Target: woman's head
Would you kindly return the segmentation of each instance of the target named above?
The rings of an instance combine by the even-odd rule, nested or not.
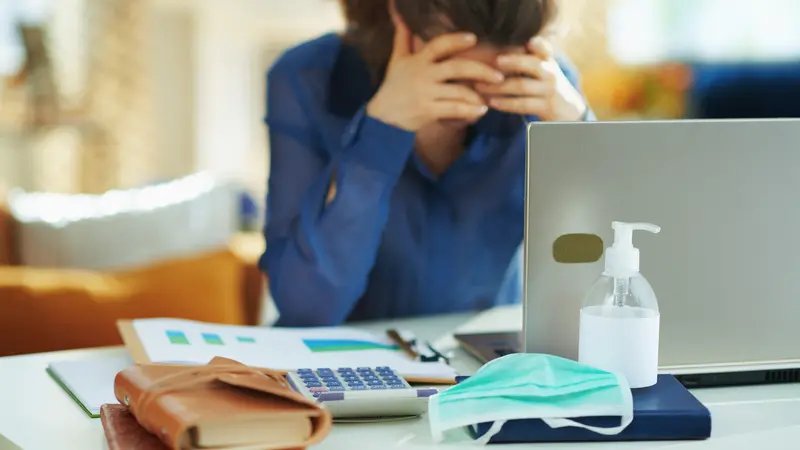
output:
[[[357,42],[373,69],[380,73],[390,57],[394,32],[394,24],[390,10],[392,6],[397,14],[396,20],[401,20],[418,41],[426,42],[442,34],[457,32],[471,32],[478,37],[479,43],[498,48],[522,47],[530,39],[545,32],[555,19],[558,0],[341,0],[350,30],[349,35]]]

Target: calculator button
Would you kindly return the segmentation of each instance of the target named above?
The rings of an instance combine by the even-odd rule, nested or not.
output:
[[[298,369],[297,372],[299,374],[313,374],[313,370],[312,369],[302,368],[303,369]]]
[[[366,390],[368,389],[367,386],[361,385],[358,385],[354,386],[350,386],[350,389],[355,391]]]
[[[341,387],[343,386],[340,382],[336,381],[334,382],[328,382],[324,384],[329,387]]]
[[[385,380],[396,380],[400,378],[394,375],[382,375],[381,378]]]
[[[373,386],[370,386],[369,389],[376,390],[383,390],[387,389],[387,386],[383,385],[377,385]]]
[[[308,388],[315,387],[321,387],[322,385],[322,383],[318,382],[306,381],[308,382],[305,382],[306,387],[310,387]]]
[[[355,373],[355,371],[353,369],[349,368],[340,368],[336,370],[341,374],[348,374]]]
[[[321,378],[323,382],[336,381],[340,380],[336,377],[326,376]]]
[[[381,367],[377,367],[376,370],[381,371],[385,371],[392,372],[392,369],[390,367],[384,366],[379,366]]]
[[[384,385],[384,383],[380,381],[369,381],[368,380],[367,385],[371,386],[375,386]]]
[[[360,378],[356,377],[342,377],[343,381],[348,382],[360,382],[361,380]]]
[[[328,389],[329,392],[344,392],[346,389],[342,386],[330,386]]]
[[[330,369],[324,368],[320,368],[322,369],[317,369],[317,374],[321,376],[335,376],[333,371]]]
[[[376,380],[380,379],[376,376],[372,375],[364,375],[361,377],[365,380]]]
[[[404,389],[407,387],[401,384],[390,384],[389,387],[391,389]]]
[[[371,372],[372,370],[371,368],[367,367],[360,367],[356,369],[356,371],[361,372]]]
[[[313,393],[320,392],[327,392],[328,390],[328,388],[322,387],[312,387],[308,389],[310,390],[309,391]]]

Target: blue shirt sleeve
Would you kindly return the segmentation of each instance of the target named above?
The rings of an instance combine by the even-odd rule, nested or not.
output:
[[[318,113],[322,108],[312,100],[313,88],[305,86],[297,70],[281,70],[276,67],[269,72],[267,97],[269,137],[271,160],[265,233],[267,248],[261,260],[261,268],[269,276],[271,293],[279,312],[278,326],[331,326],[343,323],[365,291],[368,278],[374,264],[389,211],[389,198],[413,150],[414,134],[384,123],[366,115],[363,109],[354,117],[341,139],[326,140],[320,130],[328,124],[319,122],[326,117]],[[336,187],[336,196],[329,204],[326,200],[332,181]]]

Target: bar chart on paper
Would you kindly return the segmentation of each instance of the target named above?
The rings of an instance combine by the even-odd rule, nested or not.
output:
[[[310,351],[315,353],[324,352],[342,352],[372,350],[400,350],[399,346],[392,344],[363,340],[329,339],[303,339],[303,342]]]
[[[133,328],[149,361],[188,364],[205,364],[215,357],[227,357],[251,366],[280,370],[295,370],[300,368],[390,366],[405,376],[421,376],[439,378],[455,377],[455,373],[449,366],[430,363],[420,363],[407,358],[398,346],[387,337],[345,327],[335,328],[280,328],[221,325],[177,319],[142,319],[132,321]]]
[[[178,330],[166,330],[165,335],[170,344],[177,345],[192,345],[185,332]],[[202,340],[198,342],[198,344],[215,345],[225,345],[226,343],[218,333],[204,332],[200,334]],[[255,337],[247,336],[235,336],[231,343],[244,344],[252,344],[256,343]]]

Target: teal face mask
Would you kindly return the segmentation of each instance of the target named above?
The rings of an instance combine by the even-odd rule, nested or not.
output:
[[[604,435],[615,435],[623,431],[633,420],[633,404],[631,390],[624,376],[604,371],[569,360],[549,355],[533,354],[512,354],[489,362],[466,380],[430,398],[428,412],[430,428],[434,439],[437,443],[443,441],[445,431],[483,423],[494,423],[489,431],[478,439],[477,443],[486,443],[499,432],[506,421],[521,419],[541,419],[552,428],[579,427]],[[602,428],[587,426],[569,419],[600,416],[622,417],[620,426],[612,428]]]

